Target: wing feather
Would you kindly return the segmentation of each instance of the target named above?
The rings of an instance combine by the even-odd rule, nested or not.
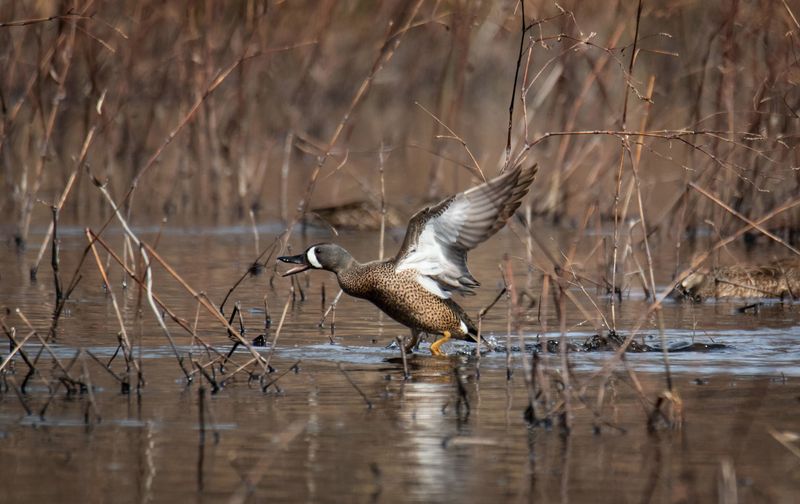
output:
[[[469,271],[467,264],[467,252],[486,240],[502,228],[517,209],[535,177],[537,169],[534,165],[527,168],[516,167],[482,184],[450,197],[436,205],[422,209],[411,218],[402,246],[395,259],[396,271],[414,269],[419,274],[421,283],[430,291],[440,297],[449,298],[454,291],[469,295],[479,284]],[[436,285],[430,284],[431,279]]]

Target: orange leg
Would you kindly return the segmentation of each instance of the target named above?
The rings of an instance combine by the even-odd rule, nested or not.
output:
[[[452,337],[449,331],[444,331],[442,337],[437,340],[431,345],[430,350],[432,355],[437,356],[445,356],[444,352],[439,348]]]

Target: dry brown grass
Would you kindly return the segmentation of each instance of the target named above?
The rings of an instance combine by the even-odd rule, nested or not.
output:
[[[4,2],[0,8],[1,114],[0,147],[3,178],[0,205],[21,244],[26,241],[29,226],[49,222],[48,211],[37,201],[54,202],[74,169],[79,168],[77,185],[65,202],[64,217],[68,222],[95,223],[109,211],[85,178],[81,153],[86,142],[85,161],[117,197],[139,184],[130,203],[134,223],[155,222],[165,215],[179,223],[244,221],[252,208],[260,221],[281,217],[280,184],[287,133],[294,145],[285,201],[294,202],[371,65],[393,21],[407,13],[405,2],[172,2],[162,6],[139,1],[100,3],[89,0],[70,8],[59,2]],[[598,207],[597,219],[614,217],[614,187],[619,184],[623,218],[631,217],[628,202],[635,193],[633,173],[626,167],[617,181],[621,142],[641,151],[640,185],[651,230],[675,233],[677,225],[696,231],[710,218],[724,233],[737,225],[720,207],[694,194],[682,197],[689,181],[705,187],[745,215],[759,216],[797,193],[800,180],[796,147],[798,130],[798,28],[787,4],[777,0],[752,3],[706,2],[645,2],[635,64],[631,65],[637,5],[566,2],[562,13],[552,1],[526,1],[529,28],[523,42],[511,142],[514,155],[531,143],[531,153],[544,168],[535,189],[536,212],[557,220],[577,221],[590,204]],[[479,163],[491,174],[504,161],[509,103],[519,46],[519,8],[513,1],[476,7],[469,3],[424,3],[402,36],[405,40],[354,111],[321,172],[332,170],[349,151],[349,170],[339,172],[314,194],[312,206],[344,202],[363,190],[348,172],[372,181],[381,141],[389,152],[385,172],[390,201],[403,203],[409,197],[446,193],[471,181],[464,167]],[[771,223],[771,229],[797,231],[799,213],[787,212]],[[624,128],[637,124],[650,109],[646,135],[628,137]],[[651,105],[644,97],[651,77],[655,82]],[[433,120],[412,104],[417,101],[440,120]],[[470,147],[466,150],[446,132],[451,130]]]

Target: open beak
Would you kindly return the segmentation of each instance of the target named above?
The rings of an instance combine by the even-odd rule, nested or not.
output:
[[[283,278],[284,277],[295,274],[307,270],[312,266],[308,262],[305,254],[300,254],[293,256],[286,256],[278,257],[278,260],[282,262],[294,264],[298,264],[299,266],[294,267],[282,274]]]

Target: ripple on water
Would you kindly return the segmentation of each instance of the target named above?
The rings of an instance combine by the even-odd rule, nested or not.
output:
[[[724,329],[699,333],[685,330],[665,330],[669,354],[671,372],[700,374],[769,375],[800,376],[800,347],[796,344],[800,339],[800,326],[782,329],[764,328],[745,330]],[[342,342],[334,344],[326,343],[284,346],[278,344],[275,354],[281,358],[349,364],[380,364],[398,356],[398,350],[379,344],[368,346],[346,344],[346,337]],[[647,372],[661,372],[665,368],[661,351],[652,352],[628,353],[626,357],[636,370]],[[572,365],[582,371],[595,371],[611,357],[611,351],[584,352],[570,352]],[[144,346],[140,354],[137,349],[136,355],[146,359],[175,358],[172,346]],[[493,367],[506,366],[505,351],[500,351],[482,353],[482,365]],[[450,354],[470,355],[474,353],[475,345],[453,340],[444,347]],[[75,355],[79,348],[61,344],[54,344],[50,347],[59,358],[69,358]],[[117,352],[117,348],[109,346],[94,346],[85,348],[96,356],[108,359]],[[704,351],[687,351],[683,348],[693,343],[721,345],[723,347]],[[525,334],[524,339],[528,349],[544,340],[543,336],[536,334]],[[636,339],[656,348],[660,348],[659,336],[647,335]],[[198,354],[202,349],[186,345],[176,346],[180,355]],[[577,344],[591,337],[592,333],[573,333],[568,336],[569,341]],[[416,355],[429,356],[429,341],[421,344]],[[490,342],[503,345],[506,339],[495,334],[486,336]],[[514,336],[512,340],[512,353],[519,354],[518,337]],[[270,347],[254,347],[262,356],[270,353]],[[241,346],[235,355],[244,355],[250,352]],[[548,339],[557,340],[560,334],[548,333]],[[27,350],[35,352],[37,346],[31,345]]]

